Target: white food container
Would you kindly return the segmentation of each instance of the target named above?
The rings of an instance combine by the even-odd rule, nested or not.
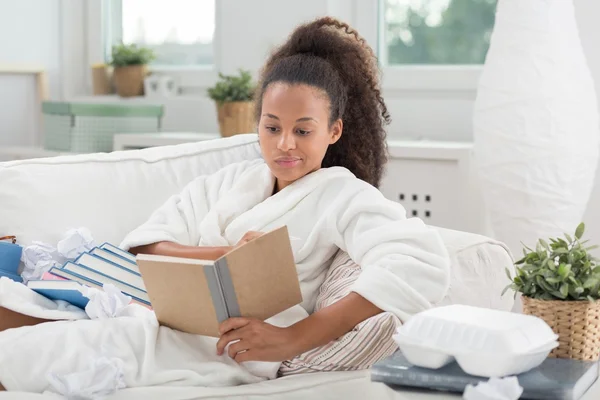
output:
[[[402,326],[394,337],[405,357],[413,364],[421,367],[437,369],[455,360],[465,372],[472,375],[487,377],[498,377],[522,373],[538,366],[558,344],[558,337],[542,319],[528,315],[461,305],[453,305],[431,309],[415,315]]]

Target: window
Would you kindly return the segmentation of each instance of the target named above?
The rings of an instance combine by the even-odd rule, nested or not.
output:
[[[110,53],[110,48],[113,44],[121,42],[128,44],[133,43],[151,48],[155,51],[157,57],[153,64],[157,66],[209,66],[214,64],[214,52],[213,43],[215,28],[215,0],[110,0],[105,3],[107,7],[105,28],[106,36],[105,40],[107,57]]]
[[[495,16],[496,0],[382,0],[381,16],[383,21],[381,37],[380,57],[386,65],[422,64],[429,65],[483,64],[488,49]]]

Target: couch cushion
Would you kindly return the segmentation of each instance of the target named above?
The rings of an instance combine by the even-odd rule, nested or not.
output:
[[[0,236],[7,234],[16,235],[21,245],[28,245],[35,239],[55,245],[69,228],[83,226],[89,228],[97,242],[107,241],[118,244],[127,233],[145,221],[154,210],[166,201],[168,197],[179,192],[189,182],[199,175],[212,173],[231,163],[261,157],[256,134],[247,134],[224,139],[131,151],[58,157],[0,163]]]
[[[360,323],[351,331],[326,345],[317,348],[304,353],[291,360],[283,362],[278,373],[283,376],[314,372],[349,371],[368,369],[376,362],[393,353],[398,348],[391,336],[401,324],[400,320],[393,314],[386,312],[374,316]],[[321,286],[315,309],[317,311],[338,301],[350,293],[351,288],[361,272],[361,268],[351,260],[347,253],[339,251],[334,259],[324,282]]]

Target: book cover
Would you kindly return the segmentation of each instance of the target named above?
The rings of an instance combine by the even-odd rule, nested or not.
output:
[[[79,283],[74,281],[48,280],[32,280],[27,283],[28,287],[38,293],[52,300],[62,300],[82,309],[84,309],[90,300],[80,292],[82,285]]]
[[[82,266],[94,271],[121,283],[132,287],[139,291],[146,292],[144,284],[141,276],[119,265],[95,255],[88,253],[84,253],[74,260],[74,264]]]
[[[121,249],[118,247],[111,244],[107,242],[106,242],[99,246],[99,248],[106,250],[110,252],[126,259],[135,264],[136,262],[136,258],[133,254]]]
[[[598,362],[584,361],[569,359],[547,358],[541,365],[516,377],[524,390],[521,398],[525,399],[556,400],[578,400],[598,378],[599,368]],[[437,370],[413,366],[398,350],[396,353],[377,363],[371,369],[371,380],[388,384],[462,393],[468,384],[474,385],[489,380],[486,378],[473,376],[465,373],[455,361]]]
[[[127,258],[121,256],[110,251],[103,249],[99,247],[96,247],[89,252],[89,253],[97,256],[108,261],[118,265],[133,274],[140,276],[139,269],[136,263]]]
[[[17,275],[7,271],[0,269],[0,277],[6,277],[16,282],[17,282],[21,283],[23,280],[21,276]]]
[[[68,279],[61,277],[54,274],[49,271],[47,271],[42,275],[42,279],[41,280],[49,281],[50,280],[61,280],[63,281]]]
[[[302,299],[297,273],[287,228],[283,227],[267,233],[237,248],[215,261],[190,259],[140,254],[137,259],[152,305],[160,323],[185,332],[219,337],[218,326],[225,319],[238,316],[258,318],[264,320],[300,303]]]
[[[94,271],[68,261],[62,268],[51,268],[50,272],[61,277],[78,282],[83,285],[93,287],[102,290],[105,283],[110,283],[114,285],[125,294],[129,296],[134,300],[145,305],[150,305],[148,297],[146,293],[126,285],[120,283]]]

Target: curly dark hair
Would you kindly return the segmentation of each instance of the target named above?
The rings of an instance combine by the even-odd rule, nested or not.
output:
[[[256,96],[256,121],[260,119],[263,95],[270,84],[277,82],[293,84],[306,84],[321,89],[328,95],[330,102],[330,124],[341,118],[344,125],[342,137],[334,144],[329,146],[322,164],[323,167],[339,166],[346,167],[359,178],[379,188],[387,157],[386,134],[384,127],[390,123],[390,117],[379,87],[379,71],[377,59],[373,51],[359,34],[347,24],[330,17],[324,17],[297,27],[290,36],[287,41],[273,52],[262,69]]]

